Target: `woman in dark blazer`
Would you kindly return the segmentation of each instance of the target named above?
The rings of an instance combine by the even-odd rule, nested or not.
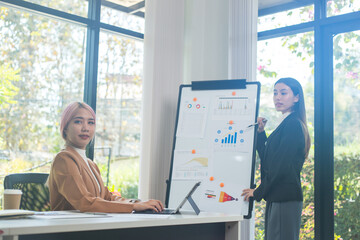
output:
[[[310,146],[310,138],[308,132],[306,118],[304,98],[302,87],[298,81],[292,78],[282,78],[275,83],[273,99],[276,110],[282,112],[282,118],[280,123],[276,129],[267,137],[264,130],[265,122],[263,118],[258,118],[258,126],[257,149],[261,162],[261,184],[255,189],[244,189],[242,194],[247,202],[251,196],[257,201],[266,200],[265,225],[265,240],[294,240],[299,238],[303,200],[303,196],[301,186],[300,174],[305,160],[307,158]]]

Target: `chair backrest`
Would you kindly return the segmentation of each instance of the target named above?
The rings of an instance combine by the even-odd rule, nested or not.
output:
[[[47,185],[46,187],[46,182],[48,178],[49,174],[45,173],[16,173],[14,174],[10,174],[5,177],[4,182],[4,189],[21,189],[23,193],[21,198],[20,209],[38,211],[50,211],[50,206],[49,191]]]

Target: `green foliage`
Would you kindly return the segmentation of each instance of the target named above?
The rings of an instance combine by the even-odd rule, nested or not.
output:
[[[360,164],[360,153],[348,153],[344,152],[336,154],[334,165],[334,178],[335,220],[335,232],[340,235],[344,239],[360,239]]]
[[[356,3],[358,3],[358,0],[330,0],[332,1],[327,1],[327,16],[332,16],[340,14],[338,13],[343,13],[351,11],[356,12],[354,11],[359,11],[360,9]],[[345,9],[345,11],[342,10]]]
[[[13,97],[17,94],[19,90],[13,83],[17,81],[19,81],[19,70],[15,70],[10,67],[8,63],[7,65],[0,65],[0,105],[3,109],[3,107],[7,107],[12,103],[16,103],[13,99]]]
[[[353,50],[359,46],[360,42],[360,35],[355,32],[348,32],[346,33],[340,34],[334,37],[334,53],[333,51],[334,57],[335,69],[340,70],[343,72],[348,73],[349,76],[354,75],[350,79],[352,83],[355,83],[358,78],[359,62],[359,52]]]
[[[264,228],[260,229],[259,229],[256,231],[255,240],[263,240],[265,237],[265,232]]]
[[[265,233],[265,223],[264,218],[265,220],[265,213],[266,203],[267,202],[263,201],[258,202],[254,201],[255,209],[255,238],[256,240],[260,240],[264,239]],[[256,186],[259,186],[261,182],[260,167],[260,162],[259,158],[257,162],[256,160],[255,173],[255,182]]]
[[[113,175],[113,180],[110,182],[113,183],[117,188],[118,192],[120,192],[123,197],[128,198],[138,198],[138,192],[139,170],[139,165],[138,161],[134,160],[130,160],[133,162],[127,164],[122,167],[121,172],[114,176]]]
[[[273,71],[271,71],[265,70],[265,66],[259,66],[258,68],[260,75],[261,73],[264,77],[269,78],[275,78],[277,77],[277,73]]]
[[[115,161],[111,161],[109,185],[108,187],[110,191],[115,191],[121,193],[121,196],[127,198],[138,198],[138,193],[139,171],[139,161],[138,157],[133,159],[128,159]],[[102,177],[105,183],[106,179],[106,172],[107,166],[104,164],[98,164],[101,172]]]
[[[17,10],[1,7],[0,34],[2,38],[0,45],[1,52],[0,59],[9,70],[16,68],[17,80],[11,83],[18,89],[12,96],[13,101],[9,105],[0,105],[0,119],[2,144],[1,148],[14,152],[57,152],[62,142],[58,132],[59,115],[64,105],[73,99],[81,99],[83,67],[84,64],[82,60],[85,47],[84,41],[78,40],[82,37],[78,27],[71,24]],[[73,79],[81,79],[76,81]]]
[[[14,96],[18,94],[19,88],[18,88],[13,84],[18,81],[19,81],[19,70],[15,70],[10,67],[8,63],[7,65],[0,65],[0,109],[5,109],[9,112],[11,108],[10,105],[16,103],[16,100],[14,100]],[[6,138],[3,137],[5,132],[9,131],[9,130],[4,122],[5,121],[0,121],[0,149],[3,149],[6,145]],[[0,118],[1,120],[1,116],[0,114]]]
[[[303,202],[302,221],[300,232],[300,239],[314,239],[314,169],[313,148],[309,155],[308,159],[305,160],[301,174],[302,187],[304,200]]]

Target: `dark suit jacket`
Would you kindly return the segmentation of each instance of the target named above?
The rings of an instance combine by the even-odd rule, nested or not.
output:
[[[304,132],[301,121],[292,113],[282,121],[282,122],[271,135],[267,139],[265,132],[259,133],[257,140],[257,149],[261,162],[261,183],[254,192],[254,197],[258,202],[262,199],[272,202],[297,201],[303,201],[303,196],[301,186],[300,173],[305,159],[305,155],[304,151],[305,147],[305,141]]]
[[[101,177],[100,172],[96,164],[92,161],[88,159],[90,167],[96,178],[94,178],[87,165],[80,155],[73,148],[68,146],[68,147],[57,154],[52,164],[48,182],[50,194],[50,202],[52,211],[65,210],[79,210],[83,212],[108,212],[113,213],[126,212],[130,213],[133,209],[133,204],[126,199],[114,195],[105,187]],[[96,179],[98,180],[101,189],[101,193],[97,184]]]

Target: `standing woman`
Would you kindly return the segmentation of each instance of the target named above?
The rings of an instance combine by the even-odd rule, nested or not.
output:
[[[292,78],[282,78],[277,81],[274,86],[274,90],[273,99],[276,110],[282,113],[282,118],[280,123],[276,129],[267,137],[264,130],[265,122],[263,118],[258,117],[258,126],[257,149],[261,162],[261,184],[255,189],[244,189],[242,194],[247,202],[252,196],[256,201],[266,200],[265,225],[265,240],[298,240],[299,236],[303,203],[303,197],[301,185],[300,175],[305,159],[307,158],[310,147],[310,139],[307,126],[304,97],[303,91],[299,82]]]
[[[157,211],[161,211],[163,207],[162,203],[157,200],[142,201],[125,199],[114,195],[105,187],[98,168],[96,164],[86,157],[85,150],[86,146],[93,138],[95,133],[96,117],[92,108],[85,103],[75,102],[67,106],[62,114],[60,128],[61,135],[66,142],[65,147],[62,151],[57,154],[52,164],[48,182],[50,194],[50,202],[52,211],[65,210],[79,210],[82,212],[98,212],[119,213],[145,210],[150,209]]]

